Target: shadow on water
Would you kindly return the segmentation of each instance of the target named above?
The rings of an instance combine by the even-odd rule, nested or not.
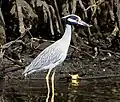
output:
[[[96,79],[86,80],[73,80],[69,81],[66,79],[55,78],[55,91],[54,102],[105,102],[120,102],[120,78],[116,78],[112,79],[113,78],[105,79],[100,79],[94,80]],[[46,83],[44,78],[42,79],[33,79],[29,80],[29,82],[26,80],[20,80],[16,78],[17,79],[12,79],[6,83],[5,89],[0,98],[1,101],[0,102],[44,102],[46,101],[47,91]],[[52,94],[50,94],[50,96],[51,98]],[[50,100],[49,98],[49,102],[50,102]]]

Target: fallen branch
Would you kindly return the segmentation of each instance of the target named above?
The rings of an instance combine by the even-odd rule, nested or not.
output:
[[[111,75],[99,75],[97,76],[93,75],[95,76],[91,76],[87,75],[89,76],[78,77],[74,79],[71,79],[73,78],[69,76],[65,76],[60,79],[64,79],[68,78],[66,79],[79,80],[89,80],[100,79],[104,79],[113,78],[120,77],[120,74],[113,74]]]
[[[8,69],[4,71],[4,74],[6,74],[10,72],[14,72],[22,69],[25,69],[25,66],[23,66],[16,68],[12,69]]]
[[[88,53],[84,51],[82,51],[78,48],[74,46],[71,45],[69,46],[77,50],[86,54],[92,58],[94,58],[94,56],[93,56]]]
[[[22,43],[20,44],[25,45],[25,43],[21,40],[13,40],[15,41],[11,41],[3,45],[2,48],[5,49],[11,46],[12,44],[17,43]]]
[[[4,57],[16,64],[20,66],[23,66],[22,62],[20,62],[9,57],[4,54]]]
[[[120,56],[120,53],[117,53],[110,50],[104,50],[99,48],[98,50],[102,52],[111,53],[115,55],[116,55]],[[82,46],[85,46],[89,48],[93,48],[92,47],[85,44]]]

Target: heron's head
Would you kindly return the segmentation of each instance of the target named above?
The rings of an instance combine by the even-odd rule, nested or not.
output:
[[[74,25],[80,25],[89,27],[90,25],[83,21],[82,21],[80,17],[74,14],[70,14],[72,15],[68,15],[61,18],[64,19],[65,19],[67,24]]]

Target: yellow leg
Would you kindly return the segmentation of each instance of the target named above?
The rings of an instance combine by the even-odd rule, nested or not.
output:
[[[49,80],[49,76],[52,69],[49,69],[49,70],[46,76],[46,80],[48,92],[47,95],[46,102],[48,102],[50,93],[50,89]]]
[[[54,82],[55,74],[56,68],[53,73],[51,78],[52,86],[52,95],[51,102],[54,102]]]

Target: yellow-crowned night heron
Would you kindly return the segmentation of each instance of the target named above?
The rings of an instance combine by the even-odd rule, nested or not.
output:
[[[27,66],[23,73],[25,77],[26,76],[34,72],[37,72],[43,70],[49,69],[48,73],[46,77],[46,79],[48,88],[49,91],[49,76],[52,69],[56,67],[58,65],[62,63],[65,59],[67,54],[71,39],[71,25],[78,25],[89,26],[88,24],[81,20],[82,19],[78,16],[73,14],[69,15],[68,15],[64,17],[61,18],[66,20],[66,25],[65,32],[61,39],[57,40],[56,42],[49,46],[45,49],[33,60],[29,66]],[[54,69],[54,73],[55,75],[55,71]],[[49,95],[50,91],[48,93]]]

